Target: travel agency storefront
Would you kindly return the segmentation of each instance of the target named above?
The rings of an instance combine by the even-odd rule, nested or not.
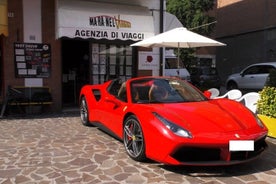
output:
[[[59,111],[66,107],[78,107],[78,97],[81,87],[86,84],[99,84],[110,79],[117,78],[127,79],[133,77],[147,75],[159,75],[160,61],[160,51],[158,48],[154,49],[146,49],[130,47],[132,43],[155,35],[162,31],[163,19],[163,15],[160,16],[160,12],[163,12],[164,1],[144,0],[137,2],[122,0],[105,0],[101,1],[87,0],[22,0],[22,5],[15,0],[8,1],[8,13],[14,15],[8,19],[9,27],[9,36],[5,38],[3,46],[8,48],[4,54],[3,91],[6,91],[8,85],[15,86],[46,86],[50,88],[53,100],[52,111]],[[12,63],[15,65],[9,65],[6,63]],[[40,17],[34,21],[35,17]],[[44,49],[48,50],[45,54]],[[32,1],[36,2],[34,6]]]
[[[137,61],[137,49],[129,46],[132,43],[150,37],[154,35],[154,18],[151,11],[147,7],[126,5],[110,4],[91,2],[69,1],[58,1],[56,35],[61,41],[62,51],[62,71],[63,105],[76,104],[79,91],[82,86],[87,83],[98,84],[113,78],[121,78],[125,80],[139,75],[138,70],[144,70]],[[151,71],[147,75],[152,75]],[[156,60],[157,64],[160,62]],[[154,64],[149,62],[150,65]],[[146,68],[148,71],[150,68]]]

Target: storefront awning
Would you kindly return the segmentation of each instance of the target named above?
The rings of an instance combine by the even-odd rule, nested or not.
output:
[[[92,2],[86,1],[64,0],[58,0],[57,10],[56,33],[56,38],[67,37],[71,38],[98,39],[117,40],[115,39],[124,40],[131,40],[135,41],[142,40],[149,37],[154,36],[154,26],[153,17],[150,12],[148,8],[137,6],[132,6],[113,4],[109,4]]]
[[[8,24],[7,9],[7,0],[0,0],[0,35],[2,35],[2,34],[6,36],[8,36]]]
[[[183,25],[178,19],[175,15],[171,14],[172,13],[165,12],[165,31],[168,31],[175,28],[182,27],[183,27]]]

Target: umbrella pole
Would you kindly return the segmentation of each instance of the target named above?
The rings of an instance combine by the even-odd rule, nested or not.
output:
[[[177,62],[177,72],[179,78],[180,76],[180,71],[179,70],[180,66],[180,62],[179,51],[179,47],[180,43],[178,41],[178,52],[177,57],[178,55]]]
[[[180,68],[180,62],[179,59],[180,61],[179,52],[179,47],[180,43],[178,41],[178,59],[177,64],[178,66],[176,67]]]

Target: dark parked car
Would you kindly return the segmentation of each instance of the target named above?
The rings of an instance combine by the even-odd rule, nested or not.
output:
[[[200,67],[195,67],[190,69],[191,80],[192,84],[196,86],[201,89],[216,88],[220,89],[221,81],[216,68],[214,67],[202,66]]]

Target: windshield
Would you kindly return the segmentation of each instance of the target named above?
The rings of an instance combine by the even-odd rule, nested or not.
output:
[[[197,102],[206,100],[205,96],[197,90],[194,88],[188,83],[184,81],[177,79],[157,78],[159,79],[153,78],[146,78],[148,79],[144,79],[136,80],[131,82],[131,89],[132,101],[135,103],[168,103],[191,102]]]

